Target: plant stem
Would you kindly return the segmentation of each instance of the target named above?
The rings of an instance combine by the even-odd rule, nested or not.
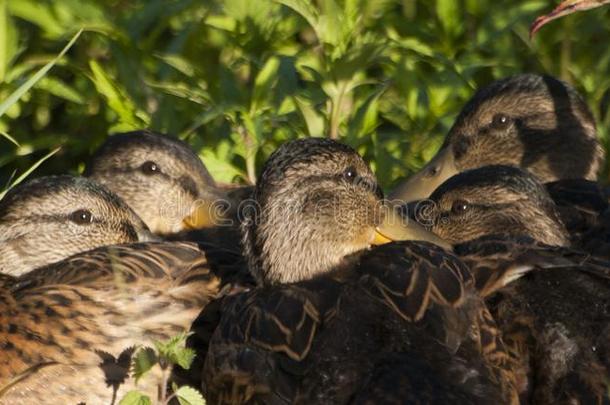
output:
[[[167,405],[167,404],[169,400],[167,397],[167,389],[169,373],[168,372],[168,368],[167,364],[162,364],[165,362],[159,361],[162,372],[161,384],[159,394],[159,403],[162,405]]]

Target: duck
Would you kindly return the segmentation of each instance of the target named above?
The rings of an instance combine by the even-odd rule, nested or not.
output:
[[[254,208],[245,212],[242,243],[249,269],[257,283],[257,287],[221,299],[219,319],[208,341],[200,384],[208,402],[216,404],[260,403],[399,403],[517,403],[517,381],[500,335],[475,285],[470,269],[449,250],[447,243],[413,222],[405,223],[384,205],[382,192],[370,168],[351,147],[326,138],[307,138],[287,142],[279,147],[266,162],[253,192]],[[499,278],[509,283],[527,264],[519,262],[519,266],[506,266]]]
[[[529,171],[545,184],[566,179],[579,179],[595,181],[604,158],[604,151],[597,137],[595,120],[585,101],[572,86],[551,76],[527,73],[500,79],[477,91],[460,112],[437,154],[418,172],[397,185],[389,195],[390,199],[401,199],[407,202],[426,198],[443,182],[459,172],[488,165],[507,165],[516,166]]]
[[[139,349],[153,346],[155,341],[164,341],[188,329],[201,310],[212,300],[223,293],[222,269],[229,270],[238,261],[226,251],[211,252],[209,246],[204,252],[196,243],[180,242],[144,242],[100,247],[39,268],[20,276],[0,289],[0,404],[31,403],[68,403],[106,404],[116,403],[128,392],[136,389],[154,399],[163,380],[160,369],[155,369],[147,376],[136,383],[131,369],[133,358]]]
[[[220,226],[226,228],[235,228],[239,225],[236,215],[240,201],[248,197],[252,188],[217,184],[201,160],[187,143],[169,135],[147,130],[139,130],[111,135],[105,141],[92,155],[83,175],[107,187],[125,201],[143,220],[154,234],[179,240],[182,232],[182,239],[188,239],[188,232],[199,229],[214,228]]]
[[[463,171],[489,165],[509,165],[519,167],[530,172],[546,186],[569,233],[572,244],[595,255],[610,259],[610,218],[609,207],[610,189],[597,184],[596,177],[604,159],[604,151],[597,137],[596,125],[592,114],[585,101],[573,87],[551,76],[534,74],[521,74],[496,81],[476,92],[461,111],[437,154],[420,171],[398,184],[388,197],[397,205],[427,198],[441,184],[452,176]]]
[[[523,247],[541,243],[548,248],[549,261],[571,258],[565,265],[542,271],[532,271],[488,295],[486,302],[501,332],[511,357],[518,363],[519,374],[526,377],[521,396],[523,403],[601,404],[610,401],[610,263],[570,247],[570,239],[553,200],[542,183],[532,174],[517,167],[492,165],[465,171],[452,177],[436,189],[427,201],[419,206],[419,215],[427,228],[452,245],[454,253],[469,267],[479,265],[479,272],[474,276],[481,291],[496,283],[494,273],[488,270],[504,266],[503,260],[481,260],[481,252],[509,252],[514,257],[520,256]]]
[[[26,273],[38,267],[64,259],[74,254],[105,245],[151,241],[157,239],[143,222],[127,204],[105,187],[89,179],[67,175],[38,177],[11,189],[0,202],[0,273],[6,276],[3,281]]]

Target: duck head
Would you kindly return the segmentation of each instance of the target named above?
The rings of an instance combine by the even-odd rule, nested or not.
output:
[[[488,235],[498,235],[527,236],[550,245],[567,246],[569,242],[567,232],[556,211],[555,205],[542,184],[531,174],[516,167],[504,166],[486,166],[481,168],[469,170],[456,175],[446,181],[431,194],[430,198],[418,204],[415,217],[437,235],[452,244],[464,242]]]
[[[573,87],[550,76],[530,74],[524,74],[497,81],[478,91],[462,110],[448,134],[443,145],[434,158],[418,172],[397,186],[390,195],[390,199],[409,201],[426,198],[442,183],[450,177],[463,171],[489,165],[506,165],[517,166],[532,172],[542,183],[560,179],[579,178],[594,180],[604,157],[603,150],[597,139],[594,119],[586,104]]]
[[[396,239],[420,239],[431,238],[435,241],[441,241],[413,222],[403,221],[384,205],[382,192],[373,173],[364,161],[351,147],[328,139],[310,138],[287,142],[272,154],[264,166],[253,194],[253,204],[244,210],[245,218],[242,224],[244,249],[253,274],[261,284],[290,283],[319,276],[341,265],[346,256],[376,244],[385,243]]]
[[[66,176],[49,176],[32,180],[10,190],[0,202],[0,272],[16,276],[42,266],[65,258],[74,254],[101,246],[124,243],[156,240],[142,220],[119,198],[105,187],[85,178]]]
[[[199,158],[185,142],[147,130],[111,135],[93,156],[86,170],[85,175],[106,186],[122,198],[144,221],[153,232],[159,234],[172,234],[185,230],[223,224],[230,205],[227,195],[219,189],[211,176]]]

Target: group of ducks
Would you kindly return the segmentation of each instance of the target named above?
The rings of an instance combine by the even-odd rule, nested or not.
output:
[[[568,85],[551,77],[527,74],[500,80],[477,92],[458,117],[439,153],[417,174],[400,184],[386,200],[370,168],[351,147],[321,137],[286,142],[269,157],[254,188],[216,184],[197,156],[182,141],[146,131],[112,135],[93,156],[83,177],[59,176],[39,178],[12,189],[0,203],[0,403],[114,404],[136,385],[129,366],[135,349],[191,329],[189,343],[199,354],[190,370],[175,369],[172,380],[200,388],[209,404],[266,403],[470,403],[602,404],[610,402],[610,224],[607,191],[594,181],[603,159],[592,115],[581,97]],[[137,389],[157,397],[158,371],[137,382]]]

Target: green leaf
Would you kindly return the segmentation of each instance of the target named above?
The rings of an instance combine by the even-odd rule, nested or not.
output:
[[[318,12],[315,8],[310,1],[302,0],[275,0],[276,2],[286,6],[292,9],[304,18],[313,29],[317,31],[318,25]]]
[[[173,337],[165,342],[155,341],[154,344],[159,354],[159,356],[164,358],[172,364],[176,364],[186,370],[189,369],[196,355],[195,351],[192,349],[183,347],[188,337],[191,333],[183,332],[178,335]]]
[[[269,96],[273,86],[277,81],[277,73],[280,66],[280,59],[276,57],[270,57],[256,77],[253,91],[250,111],[252,115],[258,110]]]
[[[136,129],[149,126],[150,118],[145,112],[138,111],[132,100],[126,95],[124,90],[119,85],[114,83],[109,76],[95,60],[90,60],[89,64],[93,75],[92,79],[97,90],[107,99],[109,107],[118,115],[120,122],[131,128]]]
[[[183,386],[174,392],[179,401],[180,405],[205,405],[206,403],[201,393],[197,390],[189,386]]]
[[[15,146],[20,147],[21,145],[12,137],[7,133],[3,131],[0,131],[0,135],[1,135],[8,140],[14,144]]]
[[[58,97],[63,98],[71,102],[79,104],[85,104],[85,102],[81,95],[73,88],[60,80],[50,76],[47,76],[42,78],[38,84],[38,88],[54,95]]]
[[[7,71],[9,70],[10,64],[17,50],[17,33],[11,17],[7,11],[7,0],[0,0],[0,83],[5,82]]]
[[[445,31],[452,36],[456,36],[461,31],[462,27],[461,19],[462,15],[460,3],[454,0],[436,0],[436,9],[438,17]]]
[[[376,128],[378,124],[378,100],[385,89],[383,86],[382,88],[372,92],[357,110],[349,124],[347,138],[347,142],[352,144],[361,143],[357,141],[372,133]]]
[[[302,100],[298,97],[295,97],[295,102],[299,111],[302,115],[308,130],[308,135],[315,137],[323,136],[325,123],[324,116],[318,113],[314,107],[306,100]]]
[[[157,356],[153,348],[147,347],[145,348],[141,348],[133,358],[133,375],[137,383],[141,377],[143,377],[158,361]]]
[[[57,38],[65,34],[65,29],[53,13],[51,4],[38,1],[9,1],[8,3],[9,9],[11,14],[27,21],[40,27],[47,36]]]
[[[119,405],[152,405],[151,399],[147,396],[143,394],[138,391],[130,391],[119,401]]]
[[[56,64],[59,59],[63,57],[68,50],[69,50],[79,37],[83,31],[82,29],[77,32],[62,50],[55,58],[40,69],[5,100],[0,105],[0,117],[31,88]]]

